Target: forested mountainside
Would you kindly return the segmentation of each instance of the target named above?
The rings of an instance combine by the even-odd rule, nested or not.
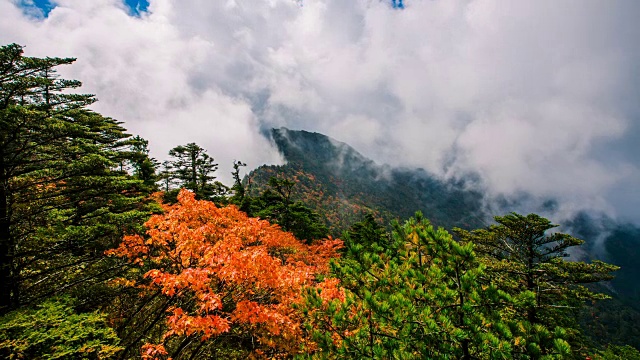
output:
[[[603,216],[597,218],[581,212],[571,221],[566,224],[576,236],[588,240],[585,244],[585,249],[589,256],[613,263],[621,267],[616,276],[609,284],[610,288],[617,297],[636,310],[640,312],[640,264],[637,260],[640,256],[640,228],[632,224],[626,223],[618,223],[611,219]]]
[[[387,165],[379,165],[364,156],[348,145],[321,134],[304,131],[295,131],[282,128],[271,130],[271,137],[288,163],[284,166],[263,166],[250,173],[247,178],[255,194],[265,187],[270,177],[277,176],[296,179],[297,183],[293,193],[319,213],[334,235],[339,235],[364,213],[372,212],[387,224],[392,219],[405,219],[410,217],[417,211],[422,211],[434,224],[448,228],[456,226],[469,229],[484,226],[490,217],[482,212],[482,194],[476,191],[467,189],[463,181],[443,181],[423,170],[394,168]]]
[[[444,181],[421,169],[401,169],[378,164],[364,156],[347,144],[318,133],[280,128],[271,130],[270,135],[286,161],[284,166],[262,166],[250,173],[244,180],[249,183],[254,194],[258,194],[266,188],[271,177],[281,177],[295,180],[292,195],[293,199],[301,201],[318,213],[333,235],[338,236],[366,213],[372,213],[383,223],[387,224],[393,219],[403,220],[412,216],[418,209],[435,224],[450,229],[457,227],[469,229],[482,227],[491,222],[491,214],[487,214],[483,204],[483,193],[465,186],[464,182]],[[606,343],[616,342],[630,344],[640,348],[640,291],[640,262],[635,261],[640,257],[640,228],[630,224],[620,224],[603,215],[598,216],[580,213],[562,227],[586,242],[583,247],[584,254],[573,254],[609,262],[621,267],[614,279],[599,289],[610,294],[613,298],[584,312],[583,324],[591,329],[595,341]]]
[[[600,259],[620,266],[620,270],[616,272],[616,277],[607,283],[599,285],[599,290],[610,294],[612,298],[608,301],[595,304],[586,311],[583,320],[589,334],[597,341],[604,343],[627,343],[640,349],[640,292],[640,264],[637,260],[640,255],[640,228],[631,224],[620,224],[605,217],[597,219],[585,214],[579,214],[567,225],[572,227],[572,232],[577,236],[588,241],[585,248],[591,257]]]

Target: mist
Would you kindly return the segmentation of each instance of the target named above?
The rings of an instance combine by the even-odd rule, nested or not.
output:
[[[363,0],[325,0],[203,1],[151,0],[148,10],[135,16],[118,0],[57,0],[47,17],[26,1],[0,0],[0,42],[25,44],[26,56],[78,57],[76,64],[60,69],[61,76],[82,80],[84,92],[97,94],[96,111],[124,122],[129,131],[149,139],[153,155],[162,160],[171,147],[193,141],[204,147],[220,164],[220,179],[228,179],[233,160],[242,160],[252,167],[283,162],[273,145],[262,134],[264,129],[281,126],[319,132],[349,144],[376,162],[405,167],[420,167],[446,180],[474,175],[491,198],[518,198],[525,192],[535,208],[552,198],[557,204],[552,211],[565,219],[586,209],[640,224],[640,101],[640,25],[637,21],[639,1],[553,1],[509,2],[489,0],[449,1],[405,0],[403,9],[394,9],[389,1]]]

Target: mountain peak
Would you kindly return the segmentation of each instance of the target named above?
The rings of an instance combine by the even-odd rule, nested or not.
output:
[[[366,204],[385,213],[402,218],[407,218],[413,215],[416,210],[420,210],[438,225],[472,227],[480,223],[482,194],[467,190],[459,183],[444,181],[421,169],[398,169],[385,165],[379,165],[364,156],[347,144],[318,133],[284,128],[271,129],[272,139],[287,162],[282,171],[295,169],[307,174],[312,174],[314,179],[326,193],[355,204]]]
[[[271,136],[279,150],[288,163],[300,165],[304,168],[309,168],[316,169],[319,167],[336,172],[366,170],[370,171],[379,170],[380,167],[347,144],[334,139],[323,134],[301,130],[292,130],[283,127],[271,130]]]

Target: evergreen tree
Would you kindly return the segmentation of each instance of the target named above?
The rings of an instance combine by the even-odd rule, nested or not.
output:
[[[549,220],[532,213],[526,216],[514,213],[503,216],[495,216],[496,224],[484,229],[475,230],[471,232],[460,229],[455,230],[464,243],[476,243],[476,251],[484,256],[490,281],[522,301],[515,302],[513,308],[506,311],[512,318],[525,320],[532,326],[523,333],[529,343],[528,354],[534,357],[541,356],[553,351],[553,335],[558,332],[567,332],[576,356],[580,356],[581,347],[578,314],[585,301],[605,299],[606,295],[593,292],[583,285],[611,279],[612,274],[618,267],[596,260],[589,263],[578,261],[566,261],[562,259],[569,256],[568,249],[581,245],[584,241],[564,233],[548,231],[558,226],[553,224]]]
[[[194,143],[178,146],[168,151],[171,158],[166,165],[165,170],[167,188],[172,180],[178,187],[188,189],[194,192],[199,199],[214,200],[222,200],[228,193],[228,188],[220,182],[214,180],[217,178],[213,175],[218,168],[218,164],[215,163],[213,158],[208,155],[205,149]]]
[[[376,221],[375,217],[371,213],[367,213],[360,222],[353,224],[349,230],[343,236],[347,249],[357,249],[357,252],[351,254],[351,258],[357,258],[359,253],[375,253],[388,248],[391,246],[391,241],[384,227]]]
[[[240,210],[248,214],[252,213],[251,207],[252,209],[253,198],[249,195],[249,191],[246,189],[240,176],[240,168],[246,166],[246,164],[239,161],[234,161],[232,176],[234,180],[234,183],[230,190],[231,190],[233,194],[229,200],[230,203],[238,206]],[[248,186],[250,186],[250,180],[248,180]]]
[[[300,201],[295,201],[292,199],[293,189],[296,183],[290,179],[273,177],[269,181],[269,187],[256,199],[252,203],[251,215],[266,219],[281,226],[283,230],[292,232],[297,238],[310,242],[327,236],[328,231],[325,225],[321,223],[319,215],[306,206]]]
[[[173,176],[172,169],[173,171],[172,163],[167,160],[162,162],[161,169],[158,174],[158,185],[163,192],[168,193],[176,187],[178,186]]]
[[[134,179],[121,169],[120,165],[132,160],[131,139],[119,122],[86,109],[95,100],[91,95],[71,94],[67,91],[81,86],[79,81],[59,79],[56,75],[56,66],[73,63],[73,58],[40,58],[24,57],[21,46],[13,44],[0,48],[0,312],[4,313],[27,303],[40,300],[51,295],[73,290],[86,291],[93,285],[103,286],[103,281],[111,277],[118,266],[104,259],[103,252],[116,244],[124,232],[139,226],[148,213],[141,205],[141,200],[146,194],[140,180]],[[84,300],[97,300],[96,294]]]
[[[74,307],[74,300],[66,297],[48,299],[41,304],[34,308],[26,308],[13,311],[0,319],[0,357],[7,359],[103,359],[112,358],[123,349],[118,345],[119,340],[114,330],[107,325],[107,315],[97,312],[77,313]]]
[[[132,144],[131,148],[132,154],[131,164],[133,168],[133,174],[134,178],[141,180],[148,191],[156,191],[158,188],[157,184],[159,177],[156,173],[159,164],[156,159],[149,157],[148,141],[138,136],[132,138]]]
[[[496,310],[502,303],[510,301],[510,297],[493,286],[482,286],[479,280],[483,275],[483,267],[476,260],[472,244],[460,245],[443,229],[436,229],[419,214],[402,225],[396,224],[390,238],[381,234],[381,227],[369,218],[354,227],[345,237],[346,252],[343,258],[332,265],[332,273],[343,287],[342,291],[333,289],[309,293],[305,310],[309,320],[307,324],[319,346],[318,357],[386,359],[449,359],[508,358],[517,353],[518,345],[513,339],[509,327]]]

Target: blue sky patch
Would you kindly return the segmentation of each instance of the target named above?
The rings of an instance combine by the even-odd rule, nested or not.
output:
[[[47,0],[20,0],[18,4],[26,14],[37,17],[47,17],[52,9],[56,7],[55,1]],[[123,0],[124,4],[128,7],[130,15],[135,16],[140,16],[140,14],[147,11],[149,4],[149,0]]]
[[[392,6],[393,8],[404,9],[404,5],[403,0],[392,0]]]
[[[24,13],[32,16],[39,17],[47,17],[50,12],[55,6],[55,4],[53,4],[48,0],[20,0],[18,3],[21,8],[22,8]]]
[[[128,6],[131,15],[138,16],[143,12],[146,12],[150,3],[146,0],[124,0],[125,4]]]

